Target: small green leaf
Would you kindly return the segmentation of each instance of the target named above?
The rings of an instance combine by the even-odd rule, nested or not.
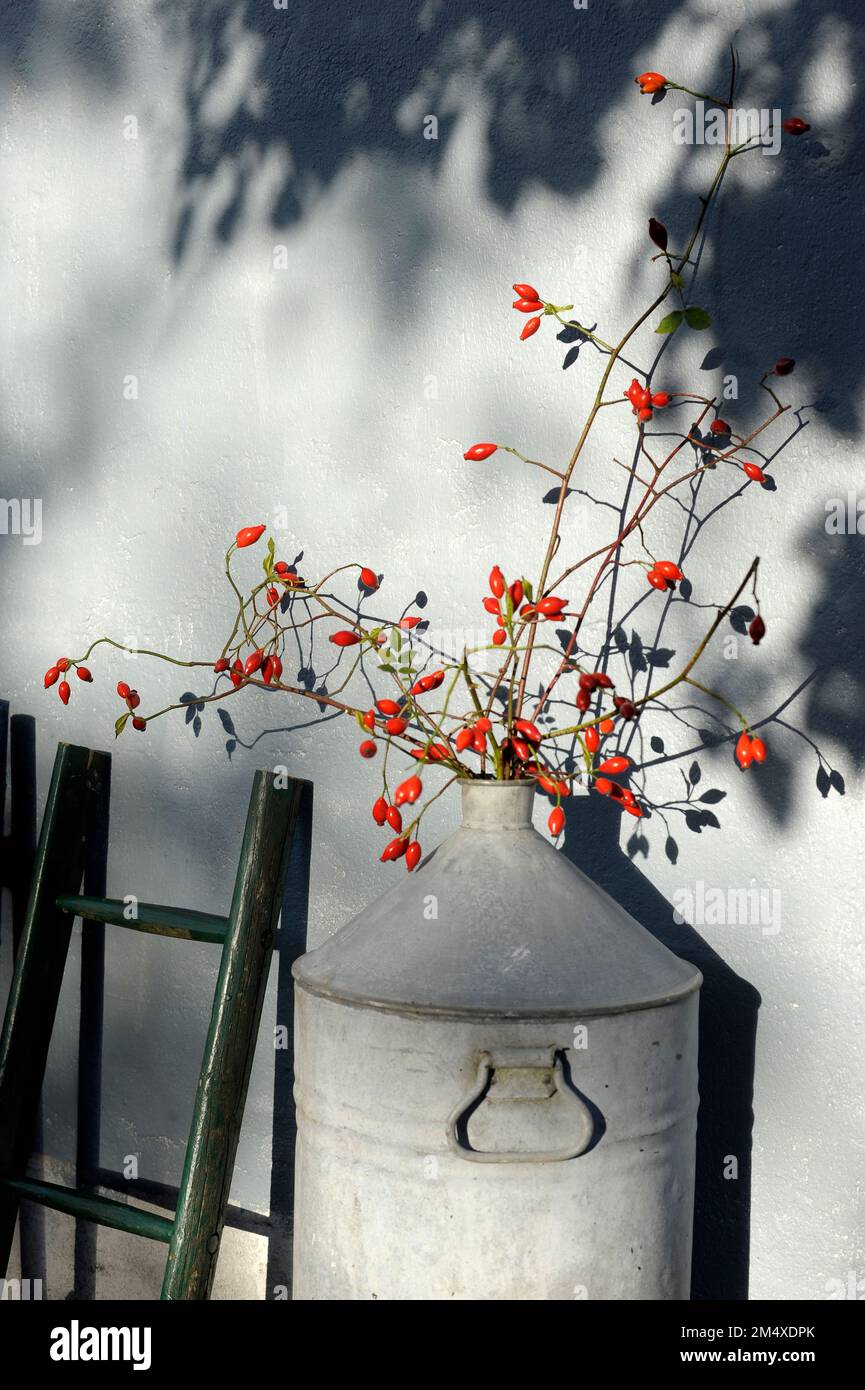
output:
[[[697,330],[703,330],[710,326],[712,321],[710,316],[704,309],[694,306],[690,306],[685,312],[685,316],[687,324],[690,328]]]
[[[275,548],[275,543],[272,537],[268,541],[267,550],[262,562],[265,574],[269,576],[271,572],[274,560]]]
[[[656,327],[655,332],[659,334],[670,334],[679,326],[685,316],[682,310],[675,310],[663,318],[659,325]]]
[[[383,672],[389,674],[396,674],[396,670],[392,665],[388,664],[383,664],[378,668]]]
[[[402,638],[398,629],[393,627],[392,632],[392,644],[395,651],[399,652],[402,648]]]
[[[359,712],[356,711],[355,714],[356,721],[358,725],[362,732],[369,732],[366,726],[363,721],[363,715]]]
[[[533,600],[533,587],[530,581],[523,579],[523,585],[525,598],[531,603]]]
[[[671,282],[677,290],[681,290],[684,285],[684,277],[677,272],[671,272]]]
[[[127,721],[129,717],[128,712],[119,717],[115,722],[115,737],[118,737],[124,730]]]

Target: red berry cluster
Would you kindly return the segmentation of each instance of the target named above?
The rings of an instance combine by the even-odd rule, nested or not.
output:
[[[73,666],[79,679],[87,683],[91,682],[93,678],[89,668],[77,663],[72,663],[68,657],[60,657],[45,673],[43,679],[44,688],[49,688],[59,681],[58,690],[58,696],[64,705],[68,704],[71,694],[71,688],[64,674]],[[60,680],[62,674],[65,678]]]
[[[146,719],[133,714],[140,704],[140,696],[137,690],[122,681],[117,683],[116,689],[118,696],[126,703],[128,711],[133,713],[132,726],[138,731],[144,731],[147,726]],[[124,719],[129,716],[123,716]]]
[[[647,571],[647,580],[655,588],[662,592],[675,591],[676,583],[684,579],[684,574],[678,565],[669,560],[656,561]]]
[[[492,731],[492,723],[487,717],[480,717],[472,722],[468,723],[457,733],[454,742],[457,753],[463,753],[469,749],[483,757],[487,751],[487,735]]]
[[[761,764],[766,761],[767,751],[765,744],[761,738],[749,734],[744,730],[736,743],[735,756],[742,769],[747,769],[754,762]]]
[[[653,418],[654,409],[664,408],[670,404],[671,396],[667,391],[653,392],[634,378],[625,393],[633,408],[633,412],[642,424]]]
[[[540,326],[541,320],[540,315],[545,311],[545,304],[531,284],[519,282],[512,287],[517,296],[512,306],[517,312],[534,315],[526,321],[519,335],[521,340],[525,341],[536,333]]]
[[[620,809],[636,818],[641,818],[644,814],[644,809],[637,800],[629,788],[624,787],[604,776],[595,777],[593,785],[595,791],[602,795],[609,797]]]
[[[504,644],[508,637],[508,629],[512,626],[513,616],[523,602],[525,590],[523,580],[517,579],[508,586],[499,566],[495,565],[490,572],[489,579],[490,596],[483,598],[482,603],[486,611],[496,619],[496,629],[492,635],[492,643],[497,646]],[[503,600],[505,605],[504,612],[502,606]]]
[[[404,857],[407,871],[412,872],[421,858],[422,850],[418,841],[403,834],[403,818],[399,807],[405,804],[413,805],[421,795],[423,788],[420,778],[414,775],[400,783],[390,804],[384,796],[380,796],[373,805],[372,816],[376,824],[380,826],[388,825],[395,832],[396,837],[388,843],[381,855],[381,862],[392,862]]]
[[[551,594],[547,594],[535,602],[524,603],[520,609],[520,616],[528,621],[545,620],[551,621],[560,619],[566,615],[568,600],[563,597]]]

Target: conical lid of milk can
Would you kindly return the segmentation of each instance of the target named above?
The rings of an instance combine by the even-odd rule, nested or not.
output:
[[[701,972],[672,953],[530,826],[534,783],[478,781],[463,784],[463,824],[410,874],[402,874],[399,882],[320,946],[294,963],[295,978],[306,991],[359,1005],[392,1011],[464,1017],[583,1017],[668,1004],[701,986]]]

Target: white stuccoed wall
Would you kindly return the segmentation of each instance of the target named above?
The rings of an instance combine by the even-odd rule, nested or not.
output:
[[[552,464],[566,461],[600,369],[589,350],[566,372],[551,326],[522,346],[509,285],[526,277],[614,338],[650,299],[660,273],[648,263],[647,217],[663,216],[676,245],[716,154],[673,143],[673,98],[652,109],[631,78],[649,67],[717,87],[734,30],[748,78],[744,100],[810,119],[813,136],[739,161],[704,256],[699,300],[716,317],[712,330],[671,343],[654,383],[719,391],[724,371],[740,375],[742,398],[724,408],[739,427],[758,421],[750,381],[782,352],[801,361],[787,393],[808,423],[776,462],[776,492],[749,490],[701,532],[687,565],[697,604],[725,599],[758,550],[767,642],[726,663],[716,651],[701,669],[758,719],[784,708],[766,767],[738,776],[729,744],[707,751],[681,722],[645,724],[685,759],[652,771],[654,799],[677,798],[697,748],[703,783],[729,792],[714,809],[722,826],[693,833],[671,812],[679,859],[667,859],[660,816],[645,824],[645,845],[609,859],[608,884],[632,910],[653,902],[659,931],[683,888],[756,886],[780,893],[780,926],[695,924],[702,941],[759,994],[751,1183],[751,1297],[822,1298],[862,1274],[861,789],[863,539],[825,533],[825,503],[858,486],[863,341],[857,319],[862,172],[852,77],[856,4],[758,0],[650,6],[498,3],[485,19],[467,4],[313,6],[47,2],[3,9],[2,233],[0,496],[43,499],[42,544],[0,534],[0,695],[37,721],[40,808],[57,738],[109,747],[119,678],[135,679],[148,710],[188,685],[154,664],[95,658],[95,685],[75,688],[68,711],[40,683],[49,661],[100,633],[199,656],[218,650],[231,617],[218,560],[239,524],[283,524],[279,550],[312,576],[347,558],[386,572],[380,602],[399,609],[423,588],[434,627],[480,627],[479,597],[492,562],[512,573],[537,571],[551,514],[542,480],[505,455],[471,468],[460,457],[474,439],[503,439]],[[253,768],[281,763],[316,783],[309,938],[319,942],[390,882],[368,811],[377,777],[356,755],[357,731],[343,720],[316,724],[314,708],[254,695],[227,703],[240,740],[229,761],[224,727],[208,707],[198,737],[178,718],[115,746],[110,892],[225,910]],[[212,959],[188,947],[117,933],[107,937],[102,1156],[106,1169],[138,1154],[141,1176],[176,1184],[213,981]],[[267,1211],[272,1149],[274,971],[232,1200]],[[62,1165],[73,1153],[76,1005],[72,970],[46,1087],[45,1152]],[[152,1297],[158,1288],[158,1251],[102,1234],[99,1292]],[[227,1242],[218,1285],[222,1296],[275,1296],[263,1239],[245,1234]],[[611,410],[586,456],[583,485],[596,495],[619,496],[613,456],[630,458],[631,417]],[[705,615],[676,610],[658,639],[656,598],[625,619],[649,646],[690,648]],[[70,1223],[51,1220],[47,1295],[61,1299],[72,1286]],[[606,538],[611,514],[583,505],[563,542],[563,558]],[[657,554],[678,553],[682,513],[656,510],[648,539]],[[845,795],[816,787],[817,758],[808,739],[844,777]],[[711,1046],[737,1054],[738,1015],[720,1013]],[[454,822],[455,803],[443,799],[429,816],[428,847]],[[645,371],[660,342],[648,331],[633,345],[632,362]],[[746,1157],[720,1126],[716,1157]],[[727,476],[710,475],[713,500],[732,490]],[[422,138],[428,113],[440,119],[438,142]],[[138,377],[138,400],[123,397],[128,375]],[[180,256],[176,229],[191,209]]]

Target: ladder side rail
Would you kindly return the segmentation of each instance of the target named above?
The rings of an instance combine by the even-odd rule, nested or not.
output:
[[[79,889],[84,869],[86,835],[94,799],[108,774],[110,755],[73,745],[59,744],[34,864],[33,878],[0,1041],[0,1178],[24,1177],[74,919],[56,907],[56,897]],[[0,1269],[7,1270],[18,1210],[18,1195],[10,1191],[0,1191]]]
[[[286,787],[275,786],[273,773],[260,771],[255,776],[208,1033],[197,1090],[183,1174],[161,1297],[168,1300],[201,1300],[209,1297],[222,1235],[245,1102],[279,914],[290,847],[301,806],[304,782],[289,777]]]

